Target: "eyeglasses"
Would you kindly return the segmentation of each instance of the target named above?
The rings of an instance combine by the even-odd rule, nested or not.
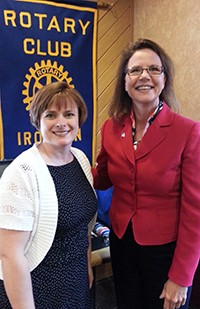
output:
[[[142,74],[145,69],[147,71],[149,75],[153,76],[160,75],[163,71],[164,73],[164,68],[163,66],[155,65],[151,65],[151,66],[144,68],[141,66],[134,66],[130,68],[129,67],[126,71],[126,75],[127,74],[130,76],[138,76]]]

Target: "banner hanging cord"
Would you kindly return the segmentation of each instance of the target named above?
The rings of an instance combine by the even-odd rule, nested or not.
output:
[[[100,1],[97,1],[97,7],[101,9],[111,9],[113,6],[113,2],[109,3]]]

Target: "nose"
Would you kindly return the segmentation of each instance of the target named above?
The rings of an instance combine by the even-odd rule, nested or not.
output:
[[[57,120],[56,126],[57,128],[61,128],[66,126],[66,118],[64,116],[60,115]]]
[[[140,76],[141,77],[146,77],[150,78],[150,74],[149,73],[148,68],[143,68],[141,73]]]

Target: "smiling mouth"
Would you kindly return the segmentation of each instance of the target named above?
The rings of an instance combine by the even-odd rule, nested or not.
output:
[[[68,134],[70,131],[54,131],[53,133],[56,135],[60,136],[64,136]]]
[[[142,85],[144,86],[140,86],[136,87],[136,90],[150,90],[154,87],[147,85]]]

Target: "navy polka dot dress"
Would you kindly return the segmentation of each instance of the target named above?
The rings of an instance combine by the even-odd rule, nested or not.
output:
[[[88,278],[88,264],[87,260],[88,238],[88,224],[94,215],[97,209],[97,202],[96,197],[78,161],[75,158],[71,163],[61,166],[56,167],[52,166],[48,166],[50,172],[54,181],[58,198],[59,206],[58,223],[55,237],[51,248],[42,262],[31,273],[34,297],[36,309],[91,309],[91,303]],[[11,309],[4,290],[2,281],[0,279],[0,309]]]

